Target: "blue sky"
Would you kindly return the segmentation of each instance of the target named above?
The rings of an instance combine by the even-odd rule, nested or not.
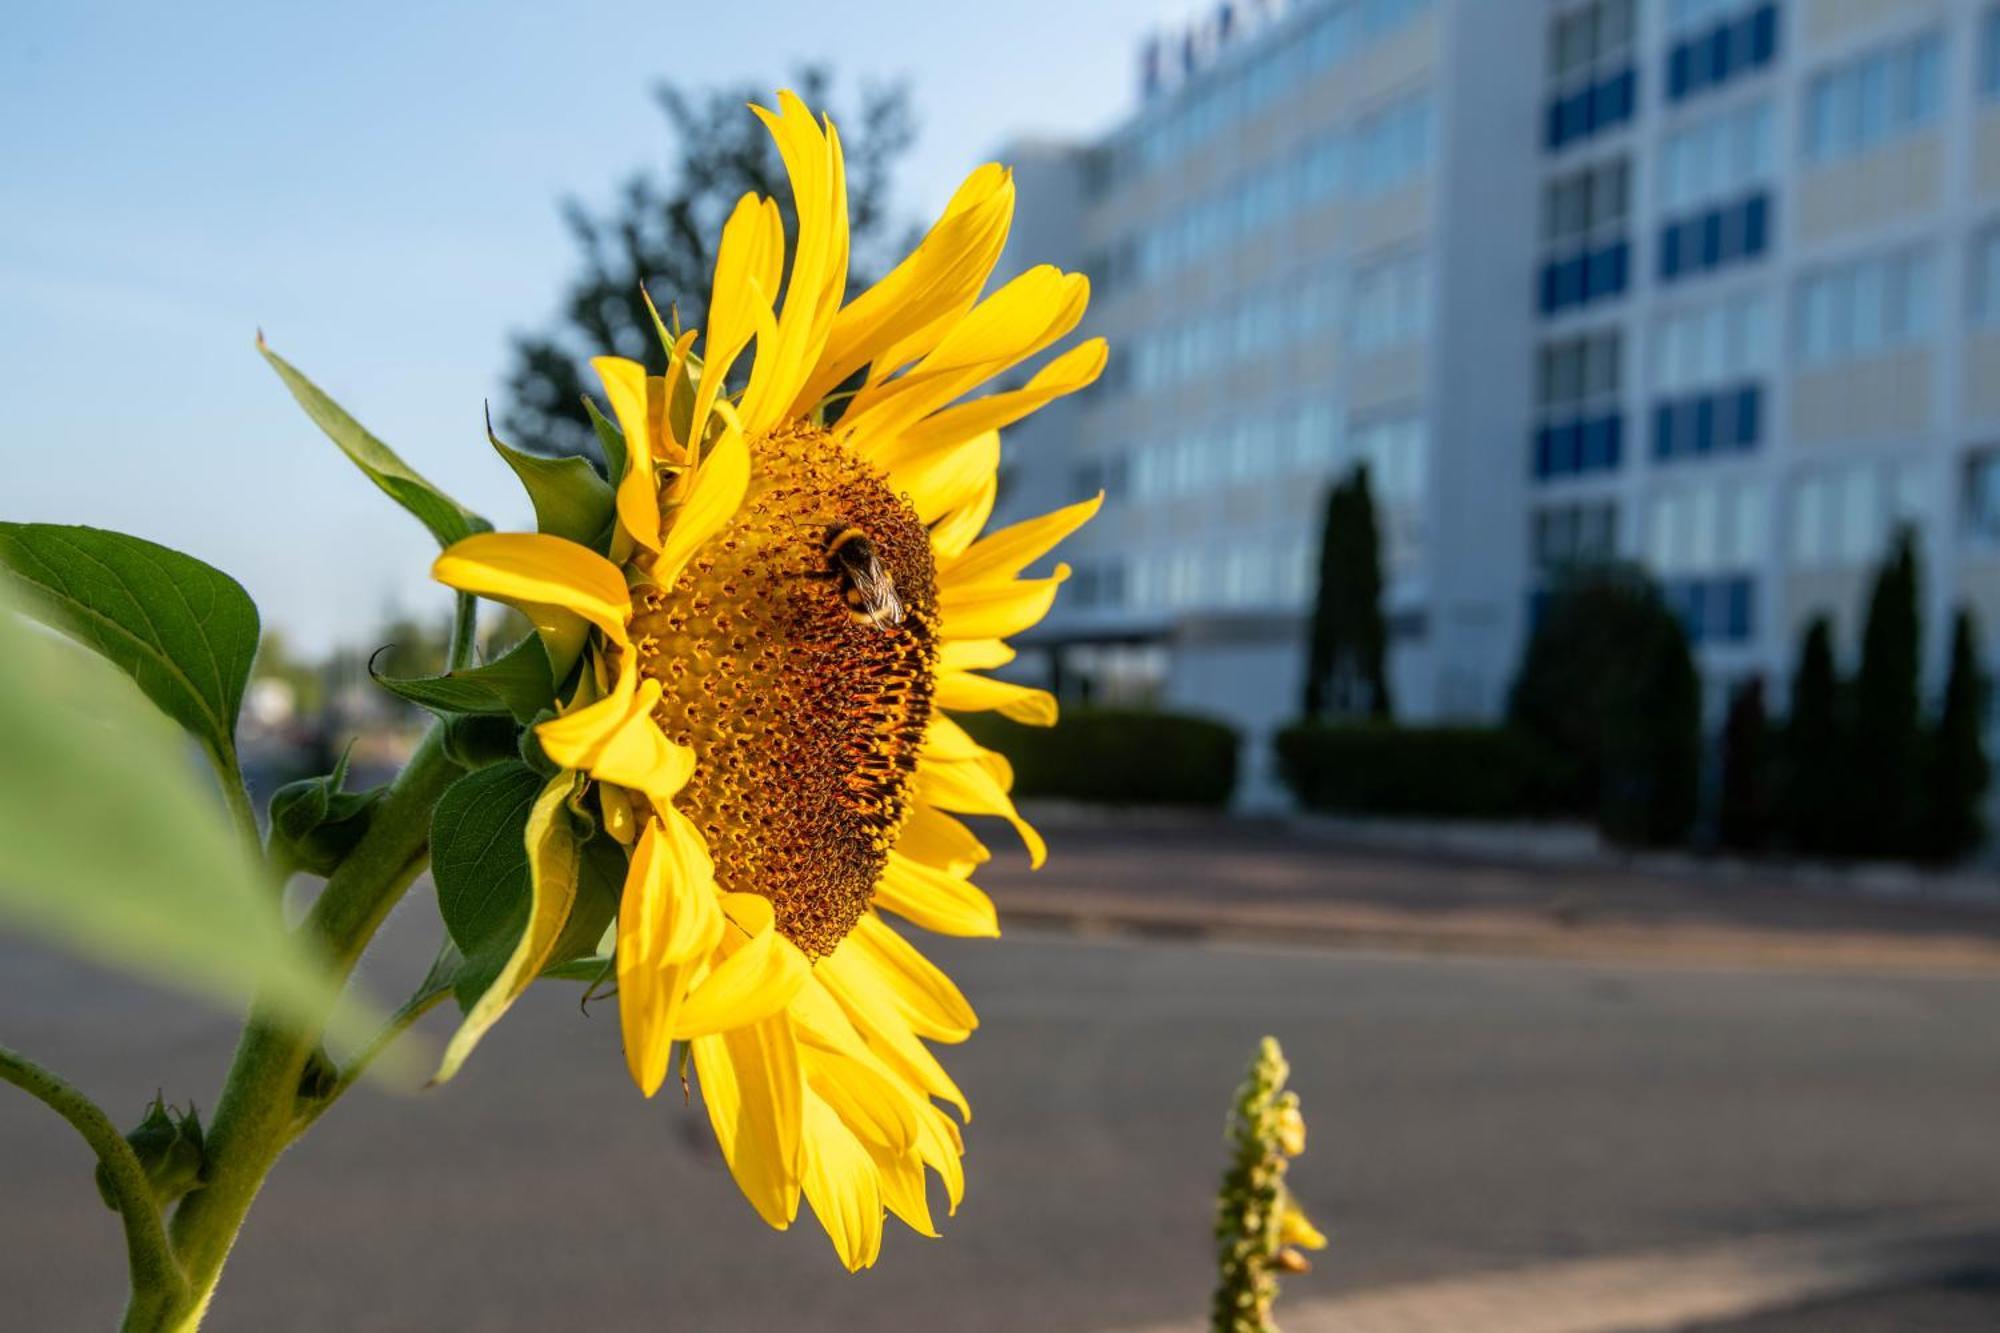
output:
[[[311,647],[366,638],[391,609],[443,606],[426,581],[430,539],[360,477],[297,411],[251,347],[256,328],[415,466],[503,527],[524,523],[528,510],[480,433],[481,400],[498,396],[509,330],[541,325],[555,302],[573,253],[555,207],[566,192],[601,202],[633,168],[662,161],[667,142],[648,90],[663,75],[690,83],[775,82],[806,59],[829,62],[843,79],[908,77],[922,126],[897,202],[911,217],[934,211],[963,173],[1016,133],[1084,134],[1109,125],[1132,106],[1136,43],[1163,14],[1161,0],[1014,0],[1005,6],[922,3],[452,3],[122,4],[21,0],[0,17],[0,373],[0,517],[116,527],[190,551],[240,578],[274,622]]]

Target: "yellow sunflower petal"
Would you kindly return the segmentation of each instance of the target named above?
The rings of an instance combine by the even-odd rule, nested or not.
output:
[[[627,459],[625,475],[616,482],[615,505],[621,526],[636,542],[657,552],[660,542],[656,471],[659,461],[654,450],[655,417],[650,407],[646,372],[641,364],[622,357],[597,357],[590,362],[601,381],[625,440]]]
[[[1101,508],[1103,497],[1101,490],[1095,497],[1010,526],[984,536],[943,566],[944,582],[954,587],[982,581],[1012,579],[1030,564],[1056,547],[1061,541],[1091,519]]]
[[[957,986],[906,939],[874,913],[866,913],[835,952],[835,956],[851,953],[866,963],[882,981],[913,1030],[921,1037],[944,1042],[962,1042],[978,1025],[976,1014]]]
[[[721,391],[732,365],[769,314],[783,260],[783,228],[776,202],[747,192],[737,203],[723,230],[715,261],[705,354],[688,437],[695,442],[702,439],[709,411]]]
[[[1281,1215],[1280,1228],[1280,1244],[1318,1250],[1327,1247],[1327,1238],[1311,1221],[1295,1202],[1288,1200]]]
[[[871,898],[876,907],[892,911],[927,931],[959,937],[997,937],[1000,933],[996,910],[990,898],[963,877],[892,853]]]
[[[767,900],[753,894],[729,894],[724,896],[724,908],[734,920],[755,904],[763,905],[763,916],[744,941],[706,976],[687,998],[674,1028],[677,1038],[692,1038],[747,1025],[784,1009],[804,984],[813,969],[796,946],[774,928]]]
[[[838,311],[821,364],[791,407],[794,415],[802,415],[855,371],[868,364],[871,380],[879,380],[930,350],[944,331],[973,304],[1003,249],[1014,207],[1014,189],[1010,171],[989,163],[972,172],[953,195],[940,219],[911,253],[878,282]]]
[[[840,421],[839,434],[865,453],[873,443],[897,438],[925,417],[1064,336],[1081,319],[1088,302],[1088,279],[1044,265],[1026,271],[972,308],[924,358],[903,375],[862,389]]]
[[[675,1024],[692,970],[723,935],[724,921],[716,902],[713,865],[698,829],[671,808],[660,818],[648,821],[629,864],[619,915],[616,961],[619,984],[619,1009],[628,1062],[635,1082],[647,1097],[656,1092],[665,1076]]]
[[[911,1029],[893,995],[867,964],[836,964],[831,956],[820,961],[813,971],[827,993],[832,996],[851,1023],[867,1041],[871,1051],[900,1078],[923,1093],[945,1099],[969,1119],[971,1110],[963,1092]]]
[[[1048,727],[1058,721],[1058,706],[1054,696],[1047,691],[964,672],[939,673],[936,701],[940,707],[957,711],[994,711],[1026,725]]]
[[[1108,345],[1103,338],[1093,338],[1063,353],[1041,368],[1023,388],[997,393],[943,409],[900,433],[901,447],[917,453],[948,447],[987,431],[998,430],[1025,417],[1055,399],[1086,388],[1100,377],[1108,358]]]
[[[855,1055],[802,1042],[801,1057],[809,1088],[828,1102],[857,1137],[896,1153],[914,1148],[918,1130],[909,1092],[890,1075]]]
[[[873,1159],[827,1103],[808,1090],[804,1100],[803,1192],[828,1234],[844,1266],[852,1272],[871,1266],[879,1256],[883,1226],[883,1207]]]
[[[938,521],[932,528],[932,546],[939,560],[947,560],[963,553],[985,527],[997,498],[997,474],[983,481],[969,499]]]
[[[897,840],[892,855],[962,876],[991,859],[991,852],[958,820],[930,806],[919,803],[914,805]]]
[[[920,1235],[936,1239],[938,1234],[929,1209],[925,1184],[923,1159],[915,1147],[896,1153],[863,1139],[863,1145],[875,1163],[883,1205]]]
[[[792,186],[798,229],[790,275],[772,339],[760,337],[750,379],[740,406],[744,428],[753,435],[766,431],[781,418],[817,366],[844,292],[849,253],[849,242],[844,167],[837,134],[829,124],[824,130],[796,94],[781,91],[778,111],[752,106],[775,140]]]
[[[432,577],[451,587],[525,608],[532,606],[556,607],[573,613],[594,625],[615,642],[625,642],[631,603],[625,580],[618,567],[583,546],[552,535],[537,533],[480,533],[455,543],[435,559]]]
[[[964,1195],[965,1183],[962,1159],[963,1147],[957,1128],[949,1118],[932,1105],[924,1104],[917,1108],[919,1124],[918,1153],[923,1162],[938,1173],[945,1186],[949,1213],[954,1215]]]
[[[887,472],[889,489],[908,500],[922,522],[930,523],[977,498],[983,486],[996,474],[1000,458],[1000,440],[997,430],[969,439],[951,447],[913,454],[894,449],[881,451],[867,460]]]
[[[1049,577],[942,587],[937,595],[943,637],[957,639],[1007,638],[1036,624],[1046,616],[1060,586],[1071,573],[1067,564],[1058,564]]]
[[[1010,822],[1028,850],[1032,866],[1038,869],[1046,857],[1046,845],[1038,833],[1020,816],[1007,792],[1007,785],[997,778],[991,766],[976,762],[949,762],[927,759],[920,763],[917,790],[919,797],[942,810],[957,814],[997,816]]]
[[[742,1192],[768,1225],[783,1231],[796,1216],[801,1186],[801,1149],[804,1090],[796,1040],[788,1016],[781,1011],[749,1026],[693,1039],[690,1045],[703,1097],[721,1152]]]
[[[671,586],[700,547],[734,518],[747,491],[750,472],[749,454],[741,431],[722,404],[715,409],[723,414],[724,429],[707,457],[691,473],[651,571],[660,583]]]

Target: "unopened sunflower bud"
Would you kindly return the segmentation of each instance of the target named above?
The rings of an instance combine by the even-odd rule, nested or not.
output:
[[[144,1171],[154,1199],[163,1207],[200,1186],[204,1167],[203,1134],[192,1103],[184,1113],[156,1096],[139,1125],[125,1137]],[[108,1172],[100,1165],[96,1172],[96,1186],[108,1208],[119,1209]]]

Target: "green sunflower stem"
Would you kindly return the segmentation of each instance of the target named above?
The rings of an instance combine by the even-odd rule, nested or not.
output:
[[[233,1244],[256,1196],[277,1159],[313,1117],[301,1114],[301,1086],[307,1065],[319,1045],[325,1017],[306,1025],[278,1017],[276,1008],[256,1002],[247,1021],[208,1130],[203,1184],[180,1203],[166,1232],[185,1285],[179,1292],[164,1292],[134,1269],[134,1292],[123,1327],[130,1333],[185,1333],[198,1328]],[[433,726],[378,808],[365,837],[332,874],[301,929],[338,977],[346,978],[383,920],[427,863],[431,808],[460,771],[445,754],[441,728]]]

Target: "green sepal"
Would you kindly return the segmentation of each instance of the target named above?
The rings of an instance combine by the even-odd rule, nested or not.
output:
[[[455,715],[508,715],[521,724],[530,721],[549,706],[556,693],[549,656],[538,635],[530,635],[496,660],[479,667],[463,668],[437,676],[402,679],[372,673],[372,677],[379,686],[448,720]]]
[[[517,753],[520,760],[546,780],[554,777],[562,770],[562,766],[547,755],[540,742],[538,732],[539,724],[556,716],[552,710],[544,710],[523,727],[517,742]]]
[[[259,332],[256,346],[309,417],[377,486],[425,525],[443,548],[475,533],[492,530],[490,522],[457,502],[410,467],[394,450],[370,433],[305,376],[270,349]]]
[[[518,726],[510,717],[475,714],[449,716],[445,719],[443,741],[447,755],[459,766],[470,771],[496,763],[518,760]]]
[[[532,502],[539,532],[558,536],[600,552],[608,547],[616,499],[612,487],[587,459],[575,456],[554,458],[526,453],[504,443],[493,432],[489,410],[486,427],[489,442],[514,471]]]
[[[144,1172],[155,1200],[164,1207],[202,1185],[205,1166],[205,1152],[202,1128],[192,1102],[186,1111],[167,1105],[157,1094],[139,1125],[126,1136]],[[97,1189],[106,1206],[117,1212],[118,1207],[107,1170],[100,1164],[95,1173]]]
[[[556,975],[556,970],[579,959],[592,958],[616,915],[629,862],[626,849],[608,834],[600,833],[584,844],[580,863],[577,897],[542,975]]]
[[[432,870],[441,918],[464,960],[454,977],[454,991],[461,1008],[469,1009],[500,973],[527,923],[531,888],[525,836],[529,815],[545,780],[519,761],[486,765],[457,781],[439,800],[432,814]]]
[[[380,786],[353,793],[343,790],[350,752],[344,750],[331,773],[288,783],[273,794],[269,805],[271,846],[274,860],[287,868],[324,876],[330,874],[366,834],[374,808],[388,789]]]
[[[589,417],[606,460],[606,474],[615,493],[615,488],[623,479],[627,464],[627,446],[620,428],[604,416],[594,400],[586,395],[583,399],[583,404]]]

